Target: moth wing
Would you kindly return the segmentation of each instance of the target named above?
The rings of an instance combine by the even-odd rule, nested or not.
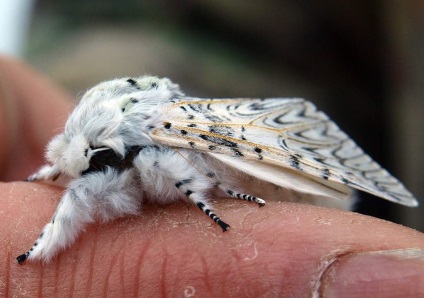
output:
[[[168,146],[186,148],[208,152],[216,158],[226,163],[261,179],[269,181],[274,179],[264,176],[267,170],[274,169],[273,173],[280,171],[292,175],[294,171],[299,177],[308,179],[342,194],[348,194],[347,186],[408,206],[417,206],[418,203],[411,193],[397,180],[368,156],[332,121],[322,112],[317,110],[311,102],[299,98],[237,99],[211,99],[185,98],[165,107],[163,111],[165,121],[163,126],[152,131],[151,137],[154,141]],[[246,171],[248,163],[262,165],[255,175],[254,167]],[[277,185],[288,186],[283,180],[278,183],[271,181]],[[284,174],[280,179],[284,179]]]
[[[316,196],[322,196],[342,200],[347,199],[351,193],[351,189],[342,184],[330,182],[322,181],[322,179],[314,179],[312,177],[300,174],[299,173],[288,168],[263,162],[254,161],[246,159],[235,158],[229,155],[218,153],[208,153],[220,161],[230,166],[259,179],[270,182],[281,187],[294,190],[298,192],[312,194]]]

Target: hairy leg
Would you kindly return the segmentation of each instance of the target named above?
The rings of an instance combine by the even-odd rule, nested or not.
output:
[[[109,167],[105,172],[95,172],[81,177],[73,181],[66,191],[51,220],[43,229],[40,235],[32,247],[25,253],[16,258],[21,265],[26,259],[33,260],[40,260],[49,261],[59,250],[73,243],[78,235],[85,225],[99,218],[105,221],[127,214],[134,214],[138,212],[140,199],[135,196],[135,189],[132,170],[119,173]]]

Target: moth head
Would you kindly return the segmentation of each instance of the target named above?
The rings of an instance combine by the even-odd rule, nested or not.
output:
[[[125,148],[123,143],[118,139],[111,139],[107,140],[100,146],[93,146],[83,134],[80,134],[70,137],[64,133],[58,135],[51,140],[47,147],[46,157],[49,162],[58,166],[62,172],[74,178],[81,176],[86,171],[94,166],[95,170],[99,170],[99,162],[102,157],[107,154],[106,158],[112,162],[117,162],[116,160],[122,159],[125,154]],[[108,165],[106,164],[102,164],[101,166]],[[111,164],[112,167],[115,164]]]

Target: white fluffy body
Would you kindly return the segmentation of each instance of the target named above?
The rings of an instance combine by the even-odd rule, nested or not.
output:
[[[195,204],[225,231],[230,227],[213,213],[210,198],[219,195],[251,201],[263,206],[265,201],[255,196],[268,196],[273,199],[281,199],[349,209],[353,201],[342,199],[350,196],[351,187],[370,192],[406,205],[413,205],[417,202],[386,172],[382,170],[367,156],[323,114],[308,102],[297,99],[267,99],[208,100],[185,97],[177,85],[165,78],[143,77],[117,79],[101,83],[87,91],[68,119],[63,133],[54,137],[47,147],[46,157],[49,163],[27,179],[31,181],[54,179],[62,173],[73,178],[54,214],[31,249],[17,258],[19,263],[29,260],[49,260],[61,249],[72,244],[85,225],[96,220],[106,221],[125,215],[138,213],[143,201],[148,200],[164,204],[179,200],[186,200]],[[380,188],[367,183],[366,175],[369,168],[379,183],[398,187],[396,193],[404,195],[399,198],[389,193],[386,185]],[[303,145],[309,139],[310,146]],[[355,161],[348,165],[350,158]]]

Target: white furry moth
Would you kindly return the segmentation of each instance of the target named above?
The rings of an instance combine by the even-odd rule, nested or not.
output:
[[[302,99],[273,98],[261,99],[206,99],[185,97],[177,85],[165,78],[143,77],[117,79],[101,83],[87,92],[68,119],[63,133],[56,136],[48,145],[46,156],[50,163],[28,178],[29,182],[56,178],[62,173],[73,178],[53,216],[29,251],[17,257],[19,264],[27,260],[49,260],[60,249],[72,243],[86,224],[97,219],[105,221],[128,214],[137,214],[143,200],[152,200],[163,203],[184,199],[193,202],[225,231],[230,227],[211,211],[212,207],[208,200],[212,190],[219,191],[226,196],[255,202],[261,206],[265,205],[265,201],[253,195],[248,195],[245,187],[238,183],[240,179],[262,181],[258,195],[263,195],[264,185],[270,185],[277,189],[291,189],[298,193],[310,194],[314,197],[343,199],[349,195],[351,188],[361,190],[394,202],[409,206],[417,206],[417,201],[401,184],[367,155],[323,113],[317,110],[313,104]]]

